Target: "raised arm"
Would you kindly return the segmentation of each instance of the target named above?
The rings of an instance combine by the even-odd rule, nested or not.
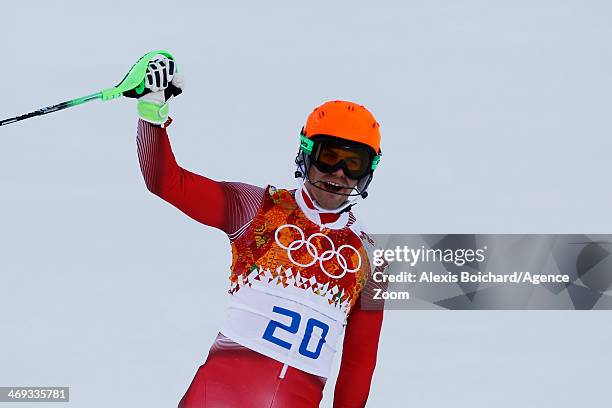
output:
[[[192,218],[202,223],[222,230],[227,233],[230,239],[234,239],[255,214],[264,193],[264,189],[243,183],[219,182],[191,172],[178,165],[171,148],[166,127],[171,121],[168,117],[168,99],[182,93],[183,82],[175,72],[174,62],[162,56],[149,63],[146,78],[146,87],[148,92],[138,98],[138,110],[140,118],[137,133],[137,149],[141,169],[147,188],[153,193],[173,205]]]
[[[219,182],[191,172],[179,166],[172,151],[166,129],[139,119],[137,137],[137,149],[141,170],[148,190],[176,207],[187,215],[199,222],[223,230],[231,237],[253,218],[265,191],[263,188],[242,183],[230,182]]]

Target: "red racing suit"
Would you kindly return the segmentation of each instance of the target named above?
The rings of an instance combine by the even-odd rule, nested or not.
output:
[[[323,212],[316,209],[305,188],[289,191],[268,186],[264,188],[236,182],[218,182],[181,168],[175,160],[165,128],[140,120],[138,124],[137,145],[141,170],[149,190],[197,221],[226,232],[232,247],[232,262],[229,293],[230,299],[225,321],[205,363],[200,368],[178,407],[317,407],[322,397],[322,391],[343,331],[342,361],[334,395],[334,408],[365,407],[375,365],[383,310],[364,310],[361,306],[361,294],[371,275],[371,253],[374,243],[359,224],[351,211],[340,213]]]

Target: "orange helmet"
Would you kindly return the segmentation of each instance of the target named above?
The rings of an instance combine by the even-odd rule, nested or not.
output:
[[[294,177],[308,179],[309,166],[313,164],[323,172],[332,171],[337,168],[342,168],[349,177],[360,180],[355,188],[357,194],[342,194],[349,196],[359,195],[363,198],[367,197],[367,189],[372,179],[374,171],[377,167],[381,157],[379,124],[374,117],[364,106],[348,101],[335,100],[326,102],[313,110],[308,117],[306,124],[301,130],[300,141],[300,148],[295,160],[297,167]],[[335,163],[323,163],[318,156],[322,147],[326,143],[342,143],[342,139],[347,141],[369,159],[363,162],[362,168],[349,168],[343,159]],[[326,189],[312,184],[319,188]]]
[[[379,124],[374,117],[364,106],[348,101],[334,100],[336,101],[329,101],[314,109],[308,117],[306,124],[302,130],[302,134],[308,138],[318,135],[328,135],[364,144],[370,146],[377,155],[380,151],[380,137]]]

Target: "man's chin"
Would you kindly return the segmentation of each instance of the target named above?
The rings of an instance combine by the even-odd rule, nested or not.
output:
[[[320,194],[317,200],[319,206],[327,210],[331,211],[336,209],[340,207],[346,200],[346,195],[340,195],[334,192],[324,191],[320,191]]]

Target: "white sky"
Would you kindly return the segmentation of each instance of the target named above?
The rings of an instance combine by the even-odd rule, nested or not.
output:
[[[6,118],[115,85],[138,57],[155,48],[173,52],[188,84],[171,108],[175,121],[169,131],[176,156],[184,167],[216,179],[293,187],[293,160],[298,144],[298,132],[312,108],[328,99],[348,99],[364,103],[381,122],[383,158],[368,198],[356,210],[374,233],[611,233],[610,152],[612,148],[609,107],[612,97],[612,4],[604,1],[538,1],[489,2],[483,1],[308,1],[295,6],[284,2],[122,1],[16,1],[3,5],[0,118]],[[107,103],[98,102],[0,128],[0,385],[54,385],[71,387],[71,407],[175,407],[207,353],[224,313],[230,247],[223,233],[199,225],[146,191],[135,154],[135,101],[119,100]],[[415,406],[577,407],[609,401],[605,362],[609,362],[612,333],[607,312],[426,312],[392,311],[386,316],[369,407]],[[333,383],[330,379],[323,406],[329,406]]]

